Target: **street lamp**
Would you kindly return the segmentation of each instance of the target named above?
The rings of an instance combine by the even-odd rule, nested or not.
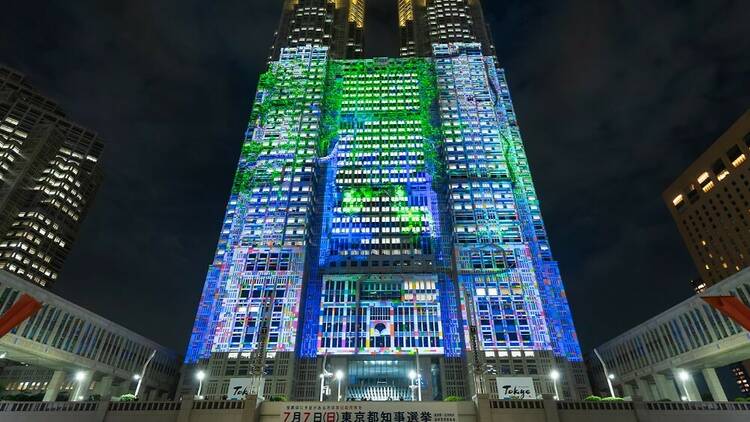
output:
[[[329,372],[324,368],[322,373],[320,375],[320,402],[323,402],[324,396],[325,391],[326,391],[325,379],[333,377],[333,374]]]
[[[141,377],[140,374],[135,374],[132,376],[132,380],[136,382],[137,382],[136,388],[134,394],[136,397],[139,390]]]
[[[421,378],[416,371],[412,370],[409,373],[409,378],[411,382],[410,387],[412,394],[412,401],[416,400],[421,401]],[[416,389],[416,394],[414,393]]]
[[[561,399],[559,397],[557,382],[560,378],[560,372],[557,370],[553,369],[550,374],[550,378],[554,381],[553,382],[555,394],[555,399],[557,400]]]
[[[338,393],[337,397],[337,401],[341,401],[341,379],[342,381],[344,375],[342,371],[341,370],[337,370],[335,374],[335,377],[337,381]]]
[[[599,353],[597,349],[593,349],[594,354],[600,362],[602,366],[608,385],[610,391],[611,397],[615,397],[614,389],[612,384],[612,380],[614,380],[614,374],[609,373],[606,365],[602,357]]]
[[[609,388],[611,396],[611,397],[615,398],[615,394],[612,381],[613,382],[614,381],[616,377],[614,374],[610,373],[607,377],[607,381]]]
[[[690,379],[690,375],[687,371],[683,370],[679,371],[678,376],[682,384],[685,395],[686,401],[691,401],[691,398],[687,387],[687,383]]]
[[[147,370],[150,364],[154,358],[157,350],[153,350],[144,364],[140,373],[136,374],[139,378],[133,378],[137,380],[137,384],[134,395],[137,397],[138,396]]]
[[[411,370],[408,375],[410,380],[410,387],[412,399],[412,401],[416,401],[416,388],[417,388],[414,382],[415,381],[417,376],[416,371],[412,370]]]
[[[86,378],[87,375],[85,371],[77,371],[74,376],[76,383],[78,384],[76,389],[74,390],[74,394],[73,401],[83,400],[83,395],[80,393],[83,393],[83,382]]]
[[[195,376],[196,378],[199,382],[199,386],[198,390],[197,395],[199,399],[201,398],[202,386],[203,380],[205,379],[206,375],[206,373],[202,370],[200,370],[196,372]]]

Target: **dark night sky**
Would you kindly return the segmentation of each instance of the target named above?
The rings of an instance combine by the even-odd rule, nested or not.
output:
[[[582,344],[586,350],[686,298],[694,270],[659,193],[750,105],[750,2],[741,0],[685,1],[628,0],[526,1],[484,0],[488,21],[492,26],[500,60],[506,67],[554,252],[560,263]],[[281,2],[265,0],[175,1],[29,0],[6,5],[0,17],[0,61],[27,74],[37,89],[58,100],[72,118],[100,132],[106,143],[103,163],[107,175],[55,291],[67,298],[183,353],[206,272],[212,258],[257,79],[263,66],[278,18]],[[372,52],[391,52],[396,38],[388,35],[387,11],[375,6],[371,15],[379,19],[368,33]]]

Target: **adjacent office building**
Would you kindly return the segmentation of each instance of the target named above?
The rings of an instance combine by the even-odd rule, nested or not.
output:
[[[690,282],[697,293],[704,293],[709,288],[750,265],[750,165],[746,162],[750,152],[750,110],[748,110],[664,191],[663,198],[666,203],[701,277]],[[747,375],[750,361],[734,364],[732,370],[743,394],[750,393]]]
[[[497,394],[496,377],[529,377],[540,394],[555,391],[551,373],[560,372],[559,395],[579,399],[589,392],[574,326],[556,261],[552,256],[505,75],[493,54],[478,0],[394,1],[401,33],[401,57],[361,59],[367,46],[360,37],[366,24],[365,1],[287,0],[268,72],[262,74],[213,263],[208,272],[185,362],[204,373],[203,394],[213,398],[225,395],[231,378],[250,378],[263,383],[262,395],[284,395],[301,400],[336,399],[329,388],[335,373],[345,399],[394,400],[416,397],[431,400],[482,393]],[[192,388],[192,372],[184,373],[185,394]]]
[[[747,161],[750,154],[750,110],[748,110],[666,189],[662,195],[694,262],[701,279],[693,283],[694,288],[699,291],[713,285],[750,265],[750,165]]]
[[[42,304],[42,308],[0,339],[0,387],[6,395],[38,396],[48,401],[66,397],[70,400],[85,400],[92,396],[108,397],[135,391],[133,376],[141,373],[152,355],[139,391],[141,398],[172,397],[178,376],[180,357],[175,353],[116,324],[77,306],[42,288],[50,286],[56,281],[102,178],[99,160],[103,147],[101,140],[95,133],[68,119],[57,104],[37,91],[22,74],[0,65],[0,316],[26,293]]]
[[[41,286],[49,286],[55,282],[74,241],[81,223],[101,181],[101,170],[98,160],[103,148],[102,142],[95,133],[68,119],[57,104],[34,89],[23,75],[0,65],[0,268]]]

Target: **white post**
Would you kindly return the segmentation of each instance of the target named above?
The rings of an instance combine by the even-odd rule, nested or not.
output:
[[[689,373],[688,372],[684,370],[680,370],[677,374],[681,382],[685,396],[688,402],[692,401],[688,388],[687,383],[690,377]]]
[[[326,367],[327,355],[325,353],[322,366],[322,370],[320,376],[321,381],[320,384],[320,396],[319,401],[323,403],[324,393],[324,389],[325,377],[327,373]]]
[[[611,396],[612,397],[614,398],[615,396],[614,390],[612,382],[613,376],[614,375],[610,374],[605,363],[603,359],[597,350],[598,349],[593,349],[593,352],[600,362],[603,368],[604,373],[606,381],[607,381]]]
[[[146,371],[151,362],[155,356],[157,350],[153,350],[151,354],[144,364],[144,365],[140,374],[139,373],[138,382],[135,391],[135,396],[138,397],[143,380],[145,376]]]
[[[195,375],[198,380],[199,380],[199,384],[198,393],[197,392],[198,399],[201,399],[202,395],[202,383],[206,376],[206,374],[203,370],[199,370]]]
[[[417,374],[416,381],[418,390],[418,401],[422,401],[421,377],[421,372],[419,358],[419,348],[417,348],[416,351],[416,370]]]
[[[550,374],[550,378],[553,380],[553,384],[555,393],[555,400],[560,400],[560,398],[558,390],[557,382],[560,377],[560,373],[556,370],[552,370]]]
[[[559,395],[558,391],[557,382],[556,380],[553,381],[555,396],[555,400],[559,400]]]
[[[335,374],[335,377],[337,381],[337,387],[338,391],[337,396],[337,401],[339,401],[340,402],[342,398],[341,393],[341,379],[342,381],[344,375],[342,371],[341,370],[337,370]]]

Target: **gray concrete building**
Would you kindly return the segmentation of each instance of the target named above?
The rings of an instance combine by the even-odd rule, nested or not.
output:
[[[694,296],[603,344],[597,347],[607,367],[607,375],[613,375],[616,389],[624,396],[640,396],[646,400],[701,401],[701,396],[697,383],[705,383],[713,401],[724,401],[728,399],[724,386],[717,375],[716,369],[750,358],[749,333],[733,321],[712,308],[698,296]],[[750,305],[750,269],[745,269],[729,277],[720,283],[706,289],[703,294],[710,296],[736,296],[746,305]],[[609,396],[604,368],[596,357],[592,356],[587,361],[591,371],[594,392]]]
[[[22,294],[28,294],[44,304],[40,310],[6,335],[0,338],[0,386],[8,393],[34,394],[44,392],[44,401],[55,401],[62,392],[70,401],[86,400],[93,395],[105,399],[127,393],[133,393],[137,384],[133,376],[142,374],[144,366],[153,353],[153,357],[144,374],[139,395],[142,399],[151,399],[172,397],[179,375],[180,357],[174,352],[121,326],[76,305],[42,288],[11,274],[0,271],[0,315],[8,310]]]

